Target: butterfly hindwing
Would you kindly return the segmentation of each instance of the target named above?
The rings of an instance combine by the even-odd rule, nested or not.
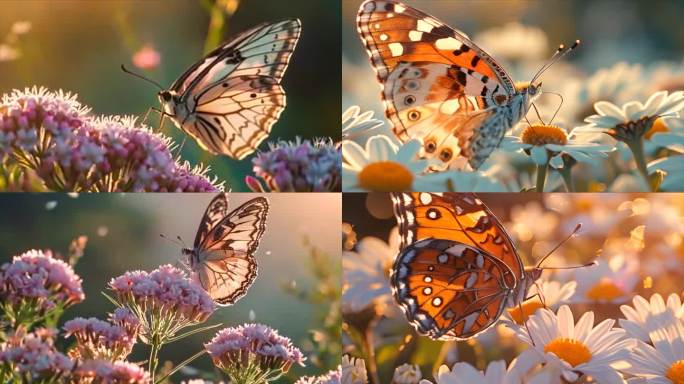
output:
[[[396,259],[392,272],[391,281],[395,298],[411,323],[419,333],[442,340],[467,339],[485,330],[495,323],[504,309],[509,291],[503,279],[509,268],[498,259],[473,247],[455,241],[427,238],[411,244],[402,250]]]
[[[225,305],[232,304],[245,295],[248,289],[253,283],[257,276],[257,264],[255,259],[252,255],[241,252],[226,250],[215,250],[210,251],[198,272],[198,279],[200,283],[211,296],[218,304]]]

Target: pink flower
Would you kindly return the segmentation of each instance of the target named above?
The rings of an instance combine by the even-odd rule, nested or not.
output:
[[[70,352],[70,356],[81,359],[102,359],[112,361],[125,359],[131,352],[136,341],[139,323],[136,318],[131,319],[127,318],[132,314],[124,308],[117,309],[127,313],[119,312],[119,315],[113,315],[119,318],[119,324],[114,324],[94,318],[85,319],[80,317],[66,322],[63,328],[66,333],[66,337],[74,336],[77,342],[75,346]]]
[[[302,377],[295,382],[295,384],[340,384],[341,382],[342,373],[341,371],[342,369],[340,365],[336,370],[331,370],[326,374],[318,376]]]
[[[53,342],[54,331],[39,329],[32,333],[26,333],[21,329],[9,337],[8,341],[2,344],[0,350],[0,370],[11,373],[14,379],[10,382],[22,382],[22,378],[29,382],[56,382],[67,375],[75,364],[66,356],[55,349]]]
[[[292,345],[290,339],[279,335],[277,331],[267,326],[259,324],[247,324],[238,327],[226,328],[218,332],[210,342],[205,344],[205,348],[216,366],[223,371],[234,381],[245,383],[243,375],[250,374],[255,375],[250,377],[254,382],[267,381],[279,376],[288,371],[293,364],[304,365],[305,358],[299,349]]]
[[[170,138],[151,131],[148,127],[137,124],[136,119],[129,117],[92,117],[86,108],[80,105],[72,95],[61,92],[53,93],[43,89],[32,88],[22,92],[16,90],[10,95],[5,95],[0,104],[0,166],[9,170],[15,170],[37,175],[48,190],[59,191],[109,191],[113,192],[134,191],[147,191],[168,192],[185,191],[194,192],[217,191],[224,187],[206,176],[207,170],[176,161],[171,153],[172,143]]]
[[[215,303],[203,288],[191,280],[180,270],[170,265],[164,265],[151,272],[137,271],[128,272],[110,281],[109,288],[115,293],[115,298],[123,307],[127,307],[135,314],[142,325],[141,334],[142,340],[147,343],[155,335],[161,338],[162,343],[184,327],[198,324],[206,321],[216,308]]]
[[[5,314],[15,325],[24,323],[29,324],[39,320],[50,313],[61,310],[84,300],[85,296],[82,289],[80,277],[76,275],[71,266],[61,260],[53,258],[51,251],[31,250],[14,257],[12,262],[0,266],[0,297]]]
[[[73,381],[78,384],[100,383],[103,384],[147,384],[151,382],[149,373],[141,367],[135,364],[123,361],[112,362],[104,360],[86,360],[75,368],[72,375]]]
[[[149,70],[157,68],[159,65],[161,60],[161,56],[158,51],[156,51],[152,45],[148,44],[137,51],[133,56],[132,60],[134,65],[139,68],[145,70]]]

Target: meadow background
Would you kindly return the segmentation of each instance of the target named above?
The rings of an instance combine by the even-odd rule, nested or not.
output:
[[[12,256],[30,249],[51,249],[64,255],[72,238],[83,234],[89,238],[83,257],[74,270],[82,278],[86,301],[67,309],[62,319],[62,323],[77,316],[102,318],[114,308],[100,293],[111,279],[131,270],[152,270],[163,264],[175,264],[181,256],[181,246],[159,237],[163,234],[173,239],[178,235],[191,246],[202,215],[213,194],[84,194],[73,197],[63,194],[4,194],[0,198],[0,210],[4,213],[0,219],[0,264],[10,261]],[[246,296],[232,306],[219,308],[205,324],[223,323],[225,327],[257,322],[269,325],[291,339],[308,358],[306,367],[293,367],[288,376],[277,382],[290,383],[301,375],[319,374],[338,367],[340,353],[338,301],[332,298],[340,287],[339,218],[341,214],[341,196],[333,194],[285,194],[269,196],[270,210],[266,229],[256,256],[260,273]],[[203,348],[202,344],[212,338],[216,330],[210,330],[169,345],[162,349],[160,366],[165,359],[178,363]],[[231,211],[257,194],[231,194],[229,204]],[[213,372],[211,360],[204,355],[190,366],[208,372]],[[147,348],[138,346],[128,360],[133,362],[147,359]],[[188,377],[179,374],[172,379],[174,383]]]
[[[331,137],[335,141],[339,141],[340,91],[340,17],[339,4],[336,0],[272,2],[267,0],[119,1],[11,1],[3,1],[0,16],[0,41],[17,21],[31,22],[31,29],[10,46],[18,50],[19,56],[10,60],[0,60],[0,94],[36,85],[55,90],[61,89],[78,94],[80,102],[92,108],[95,114],[143,115],[150,106],[159,107],[156,87],[120,71],[121,64],[142,73],[167,87],[210,49],[242,31],[259,23],[287,18],[298,18],[303,22],[302,36],[283,81],[287,97],[287,107],[260,150],[268,150],[268,143],[283,139]],[[251,156],[239,162],[225,157],[216,157],[201,150],[194,140],[188,139],[180,156],[194,164],[201,162],[211,166],[213,174],[226,181],[226,189],[247,190],[243,180],[245,175],[252,173]],[[144,71],[133,66],[132,56],[148,44],[161,55],[158,67]],[[179,144],[185,135],[167,120],[163,132]],[[147,124],[157,129],[158,116],[153,114]]]

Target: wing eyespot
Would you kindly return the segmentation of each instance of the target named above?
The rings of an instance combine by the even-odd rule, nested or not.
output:
[[[435,152],[437,148],[436,142],[432,139],[427,139],[424,146],[426,154],[427,153],[431,153],[430,154]]]
[[[416,100],[415,96],[411,95],[409,95],[404,98],[404,104],[407,105],[411,105],[415,103],[416,101]]]
[[[410,112],[409,110],[408,116],[409,120],[414,121],[416,121],[420,119],[421,113],[416,110],[411,110]]]
[[[444,149],[440,152],[439,156],[440,160],[444,162],[447,162],[451,160],[453,156],[453,153],[451,149]]]

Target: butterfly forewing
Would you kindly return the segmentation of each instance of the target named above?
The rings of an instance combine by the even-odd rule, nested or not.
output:
[[[478,249],[501,260],[510,270],[504,277],[508,287],[514,287],[523,274],[524,267],[510,238],[500,222],[476,195],[469,193],[414,193],[393,193],[393,199],[395,215],[399,224],[399,229],[403,248],[416,241],[429,238],[442,239],[456,241]]]
[[[207,209],[198,234],[195,245],[196,259],[191,263],[191,267],[199,282],[217,303],[225,305],[233,303],[243,296],[252,284],[257,275],[257,264],[254,256],[265,229],[269,206],[266,198],[260,197],[250,200],[228,214],[223,204],[227,204],[227,198],[216,197]]]
[[[511,123],[501,115],[511,112],[500,109],[511,101],[515,93],[512,79],[491,57],[461,33],[423,12],[398,2],[370,0],[361,5],[357,19],[359,33],[365,44],[382,88],[382,96],[388,118],[392,121],[394,133],[403,141],[416,138],[424,140],[426,157],[436,157],[451,166],[452,159],[465,158],[473,169],[477,168],[499,144]]]
[[[418,332],[434,339],[448,340],[469,338],[485,330],[495,323],[504,309],[510,289],[506,286],[503,276],[510,271],[501,260],[473,247],[454,241],[429,238],[414,243],[403,249],[395,260],[391,278],[394,296],[409,320]]]
[[[175,82],[172,88],[180,97],[180,103],[185,103],[186,109],[192,116],[176,123],[195,139],[203,149],[216,154],[223,154],[236,159],[241,159],[252,153],[269,134],[273,125],[279,118],[286,105],[285,95],[280,83],[301,34],[301,23],[294,18],[278,22],[262,24],[247,31],[207,55],[203,60],[192,67]]]

